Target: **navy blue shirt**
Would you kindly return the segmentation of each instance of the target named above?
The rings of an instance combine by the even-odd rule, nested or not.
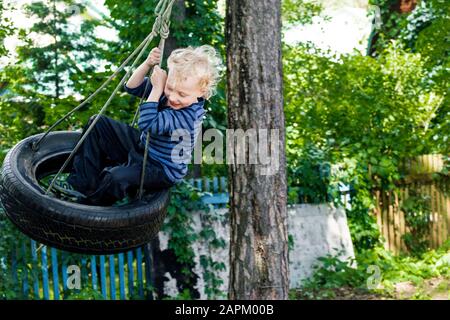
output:
[[[181,181],[187,173],[187,163],[190,162],[192,153],[197,137],[200,132],[201,125],[206,113],[203,107],[205,102],[204,98],[198,98],[197,102],[187,107],[180,109],[175,109],[166,105],[167,101],[167,97],[163,94],[160,98],[159,103],[153,102],[144,102],[139,106],[140,114],[138,121],[138,127],[142,132],[140,138],[141,142],[145,145],[147,132],[150,132],[150,137],[148,153],[149,157],[161,163],[167,176],[173,183],[177,183]],[[145,77],[143,83],[135,88],[130,88],[124,85],[125,91],[130,94],[146,100],[150,94],[152,87],[148,77]],[[148,84],[147,92],[145,89]]]

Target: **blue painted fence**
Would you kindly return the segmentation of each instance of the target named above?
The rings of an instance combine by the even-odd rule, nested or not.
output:
[[[99,299],[119,300],[132,299],[152,299],[151,290],[151,277],[150,255],[147,246],[121,254],[102,256],[90,256],[74,254],[41,245],[33,240],[27,238],[11,253],[12,273],[12,279],[21,289],[25,298],[52,300],[64,299],[77,293],[75,277],[70,277],[80,270],[81,280],[80,287],[89,289],[97,293]],[[202,197],[203,202],[211,205],[215,208],[225,207],[228,202],[227,182],[225,177],[216,177],[212,179],[205,178],[187,180],[190,184],[196,187],[201,191],[211,193]],[[26,264],[27,268],[18,268],[18,263]],[[71,286],[69,291],[67,285]]]

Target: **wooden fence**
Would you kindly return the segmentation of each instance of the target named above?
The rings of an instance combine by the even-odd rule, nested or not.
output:
[[[402,237],[411,231],[406,222],[405,218],[405,214],[401,209],[402,203],[413,193],[429,197],[430,214],[428,218],[430,222],[428,239],[430,248],[437,248],[449,239],[450,229],[450,177],[439,174],[440,179],[436,179],[437,173],[442,171],[443,167],[443,160],[441,155],[424,155],[411,160],[405,163],[401,168],[408,175],[398,183],[400,190],[398,194],[391,191],[375,190],[374,193],[377,205],[374,211],[381,233],[385,240],[385,248],[396,254],[409,251]]]
[[[150,257],[147,245],[125,253],[113,255],[89,256],[70,253],[40,245],[34,240],[29,239],[24,241],[12,253],[12,280],[22,292],[24,299],[31,298],[49,300],[58,300],[69,297],[72,293],[83,292],[88,288],[98,294],[98,298],[113,300],[120,299],[152,299],[151,293],[146,289],[150,282]],[[80,281],[78,285],[76,281],[69,278],[76,276],[75,272],[80,272],[79,277]],[[18,268],[20,262],[22,267]]]

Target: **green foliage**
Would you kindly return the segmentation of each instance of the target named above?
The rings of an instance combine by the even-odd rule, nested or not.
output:
[[[417,257],[405,256],[394,256],[379,245],[371,250],[364,250],[353,259],[344,259],[340,253],[319,258],[313,276],[302,282],[299,288],[299,297],[305,299],[327,299],[335,297],[334,289],[345,288],[352,288],[361,293],[374,293],[389,297],[393,295],[394,285],[399,282],[410,281],[419,286],[426,279],[437,277],[450,278],[450,242],[446,242],[440,249],[428,251]],[[422,294],[419,290],[413,298],[418,299],[430,298]]]
[[[74,291],[73,293],[69,293],[68,295],[64,297],[64,300],[104,300],[104,299],[100,292],[90,287],[85,287],[78,291]]]
[[[379,284],[388,290],[391,289],[394,283],[406,281],[411,281],[414,283],[419,283],[426,279],[434,277],[450,277],[450,262],[449,258],[450,242],[446,241],[439,249],[427,251],[421,255],[415,257],[411,256],[396,256],[382,248],[378,247],[374,250],[363,252],[356,258],[362,269],[366,268],[370,265],[376,265],[380,268],[382,276],[382,280]]]
[[[0,238],[0,300],[13,299],[26,299],[23,294],[21,288],[17,285],[20,278],[25,270],[30,270],[31,266],[26,264],[22,251],[15,250],[17,242],[25,238],[12,224],[7,218],[2,206],[0,205],[0,231],[1,229]],[[17,267],[18,271],[14,273],[12,268],[13,264]]]
[[[400,13],[396,7],[399,2],[398,0],[369,0],[369,4],[378,7],[380,12],[380,16],[381,20],[380,29],[376,31],[378,38],[375,44],[373,45],[376,52],[380,52],[384,50],[389,44],[392,39],[396,39],[400,36],[401,31],[406,29],[408,24],[408,13]]]
[[[201,241],[210,245],[211,250],[222,248],[226,245],[224,239],[218,238],[214,230],[211,226],[207,226],[207,222],[211,222],[223,219],[219,214],[218,216],[210,206],[206,205],[200,199],[209,193],[202,192],[187,182],[183,181],[171,190],[171,201],[168,210],[168,216],[162,229],[170,235],[168,248],[174,250],[178,262],[185,266],[182,271],[187,276],[192,276],[190,269],[194,268],[194,262],[195,254],[193,250],[193,246],[194,242]],[[204,271],[203,275],[205,282],[205,291],[209,299],[223,295],[218,288],[224,281],[216,275],[216,271],[225,270],[225,264],[216,261],[210,256],[200,255],[200,263]],[[200,210],[204,211],[204,224],[206,226],[200,233],[196,233],[193,227],[192,213]],[[194,286],[194,283],[189,284]]]
[[[12,21],[8,18],[4,17],[4,13],[9,9],[10,9],[8,5],[2,1],[0,4],[0,56],[4,56],[8,54],[8,53],[4,45],[4,42],[5,38],[12,34],[14,30],[13,29]]]
[[[285,78],[286,116],[289,122],[300,124],[298,131],[303,143],[311,142],[323,149],[330,148],[331,155],[335,160],[350,154],[355,154],[373,164],[375,172],[382,176],[389,176],[390,168],[395,166],[395,157],[413,155],[429,151],[430,147],[425,144],[435,111],[441,106],[443,97],[429,89],[425,91],[423,83],[425,75],[422,62],[419,55],[406,53],[399,46],[391,46],[377,62],[373,58],[356,55],[327,58],[322,51],[300,45],[296,47],[286,46],[286,74]]]
[[[335,288],[343,286],[359,287],[363,285],[366,279],[367,278],[356,269],[351,267],[354,262],[352,259],[346,260],[341,260],[338,253],[338,256],[329,255],[318,258],[319,264],[315,267],[316,270],[311,280],[309,280],[309,285],[314,284],[324,288]]]
[[[379,37],[374,49],[379,53],[389,46],[392,40],[396,40],[405,50],[419,54],[426,75],[424,79],[424,86],[432,86],[434,91],[443,98],[442,106],[435,111],[435,116],[431,119],[430,136],[439,147],[447,155],[450,151],[450,146],[448,142],[450,129],[450,104],[448,100],[448,79],[450,44],[448,40],[448,35],[450,31],[450,8],[445,1],[437,0],[427,0],[419,1],[415,10],[409,14],[401,14],[392,10],[392,5],[399,1],[387,0],[371,0],[370,3],[378,6],[381,10],[382,22],[380,30],[376,30]]]
[[[82,15],[86,10],[85,5],[77,3],[72,0],[63,0],[53,1],[43,0],[24,5],[23,8],[28,17],[36,19],[35,23],[28,29],[21,30],[19,34],[24,45],[17,47],[18,58],[22,66],[26,66],[26,76],[20,82],[21,88],[27,86],[30,93],[41,93],[48,98],[52,97],[53,104],[48,107],[54,107],[64,102],[58,100],[72,94],[71,89],[76,88],[74,81],[78,81],[81,76],[85,77],[94,72],[98,63],[95,59],[99,58],[98,54],[102,47],[109,42],[95,37],[94,32],[95,28],[101,24],[91,19],[83,19],[80,25],[75,28],[71,20],[78,9]],[[38,45],[33,42],[36,36],[54,39],[45,45]],[[76,5],[76,11],[69,9]],[[51,122],[52,119],[45,119]]]
[[[73,94],[77,91],[83,95],[87,92],[82,89],[91,89],[90,85],[96,89],[99,85],[99,78],[89,84],[85,80],[92,75],[97,64],[101,59],[99,52],[106,42],[94,37],[94,28],[99,25],[98,21],[90,19],[85,19],[74,29],[74,25],[70,20],[73,12],[68,9],[74,4],[73,0],[55,1],[55,7],[51,1],[38,1],[22,6],[28,17],[33,17],[37,21],[28,29],[19,30],[18,35],[23,44],[16,49],[17,61],[12,61],[0,71],[0,82],[4,85],[6,93],[0,97],[0,134],[2,138],[0,144],[0,160],[2,160],[7,150],[13,145],[27,136],[41,132],[78,104]],[[69,123],[75,124],[74,130],[85,122],[89,116],[83,112],[96,105],[92,103],[68,119]],[[32,42],[36,35],[48,39],[55,39],[44,45]],[[85,9],[82,5],[76,4],[82,15]],[[78,81],[84,77],[84,83],[79,85]],[[56,129],[62,129],[63,124]],[[104,92],[99,97],[104,97]]]
[[[431,76],[420,54],[405,51],[399,43],[392,43],[376,59],[358,54],[340,56],[316,48],[308,44],[301,44],[294,46],[284,45],[284,57],[285,109],[287,128],[287,161],[290,201],[297,201],[306,195],[310,202],[325,201],[330,195],[336,203],[339,199],[337,191],[339,182],[349,185],[352,193],[351,207],[347,211],[352,237],[357,250],[376,246],[379,241],[379,234],[375,219],[369,213],[375,206],[372,191],[376,187],[385,190],[396,190],[396,183],[403,175],[398,166],[404,160],[417,155],[432,153],[445,153],[448,148],[442,141],[448,139],[450,130],[442,130],[444,125],[448,128],[448,117],[438,117],[446,108],[447,93],[443,93],[442,84],[430,82]]]
[[[174,250],[179,262],[189,264],[193,261],[195,255],[191,247],[191,244],[198,239],[198,234],[195,233],[192,227],[193,223],[191,211],[195,210],[199,210],[205,207],[199,202],[200,198],[200,194],[197,189],[188,183],[183,181],[176,188],[172,188],[171,195],[171,201],[168,210],[168,221],[163,225],[163,230],[169,233],[171,237],[169,241],[168,247]]]
[[[331,166],[328,160],[326,151],[320,149],[311,144],[307,144],[303,149],[298,149],[298,143],[293,139],[289,139],[287,143],[287,151],[289,156],[296,155],[296,157],[292,157],[292,164],[288,167],[289,203],[321,203],[329,201],[328,192],[328,187],[331,181]],[[288,137],[294,137],[297,131],[296,126],[286,128],[288,132]],[[303,183],[308,180],[308,183]]]
[[[282,0],[282,15],[283,23],[287,25],[308,24],[312,23],[312,18],[320,14],[323,9],[323,5],[316,1],[304,0]]]

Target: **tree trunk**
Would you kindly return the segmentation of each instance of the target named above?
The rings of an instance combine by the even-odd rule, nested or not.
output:
[[[183,23],[186,18],[186,10],[185,1],[183,0],[175,0],[172,12],[171,21],[176,21],[179,23]],[[177,49],[178,45],[176,39],[174,38],[172,33],[171,33],[170,33],[168,38],[166,40],[165,45],[164,58],[166,59],[169,57],[173,50]],[[171,30],[173,32],[173,26],[172,25]]]
[[[238,164],[233,159],[228,168],[229,178],[231,232],[230,247],[230,266],[229,299],[287,299],[289,286],[287,215],[287,192],[285,160],[285,126],[284,122],[281,54],[281,0],[227,0],[226,19],[228,101],[228,124],[230,129],[241,129],[245,131],[249,129],[268,129],[270,138],[270,129],[278,129],[278,156],[279,168],[274,175],[260,175],[260,164]],[[249,141],[254,145],[257,141]]]

